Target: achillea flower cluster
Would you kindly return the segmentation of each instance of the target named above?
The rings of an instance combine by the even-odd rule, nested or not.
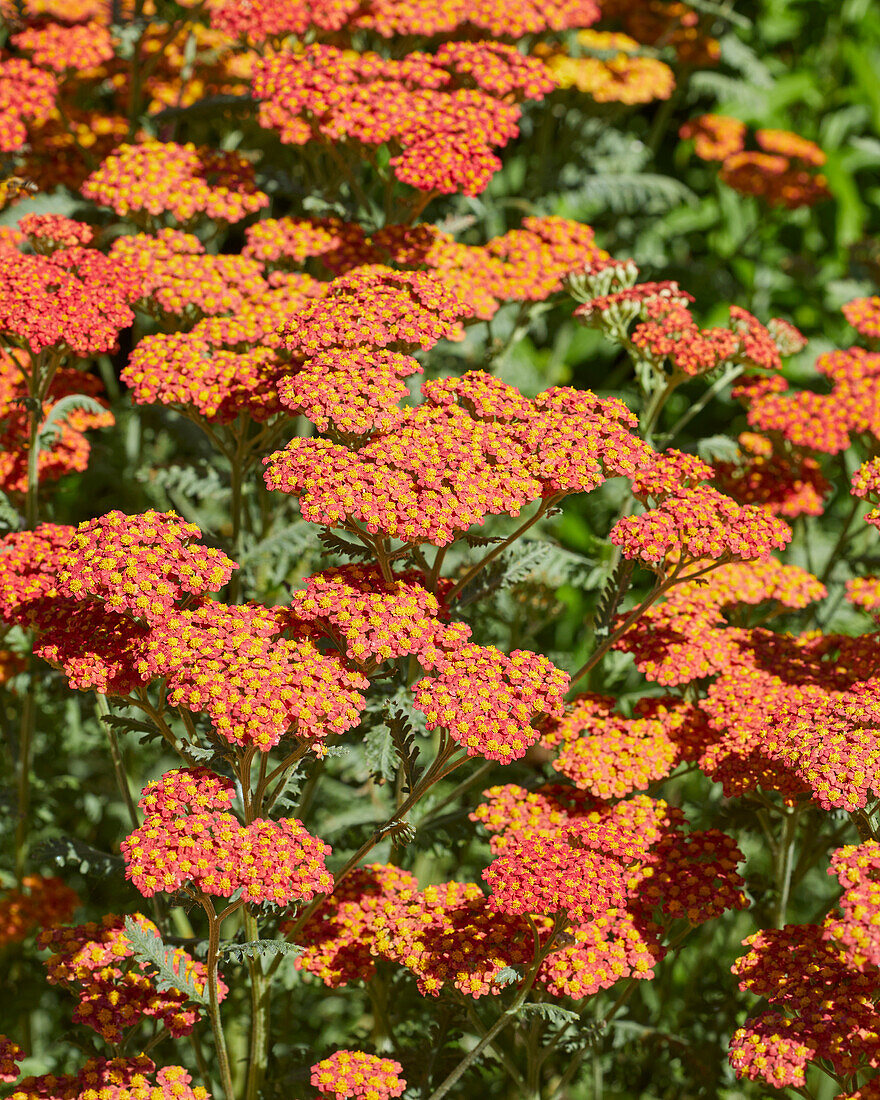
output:
[[[92,227],[84,223],[56,214],[28,214],[19,219],[18,228],[28,239],[36,252],[51,252],[61,248],[86,247],[92,242],[94,235]]]
[[[281,52],[262,59],[255,70],[252,94],[261,102],[259,118],[262,126],[278,130],[282,143],[303,144],[313,141],[356,141],[369,147],[391,143],[402,151],[389,159],[397,179],[428,192],[480,194],[501,164],[491,149],[505,144],[518,133],[519,107],[509,99],[514,95],[541,98],[553,85],[542,76],[540,63],[493,44],[453,44],[437,55],[413,53],[400,60],[386,60],[373,53],[356,54],[316,42],[297,53]]]
[[[723,671],[736,653],[742,633],[728,626],[724,612],[742,605],[753,606],[768,605],[771,611],[802,608],[827,595],[825,587],[813,575],[798,567],[771,558],[764,561],[723,565],[696,581],[683,583],[672,589],[662,602],[651,607],[616,643],[615,647],[634,654],[637,668],[650,680],[666,686],[680,685]]]
[[[852,494],[861,499],[880,504],[880,459],[874,458],[863,463],[854,474],[852,478]],[[880,506],[873,508],[865,517],[866,522],[880,529]]]
[[[320,1061],[311,1067],[310,1083],[323,1095],[339,1100],[354,1098],[366,1100],[386,1100],[402,1095],[407,1083],[400,1075],[403,1067],[395,1060],[352,1050],[340,1050],[331,1056]]]
[[[741,193],[762,198],[769,204],[793,209],[802,206],[810,206],[829,197],[826,178],[815,170],[825,163],[825,154],[816,144],[789,131],[760,129],[753,134],[760,151],[745,150],[747,133],[744,125],[738,120],[716,115],[703,115],[682,125],[678,135],[683,139],[694,139],[694,150],[701,159],[721,162],[720,180]]]
[[[24,1051],[20,1046],[5,1035],[0,1035],[0,1081],[7,1082],[16,1081],[20,1075],[19,1064],[26,1056]]]
[[[168,686],[168,698],[172,705],[210,714],[215,732],[231,744],[254,745],[267,752],[290,731],[302,738],[320,742],[332,734],[342,733],[357,723],[366,700],[359,692],[369,685],[363,675],[349,670],[335,653],[322,653],[310,638],[310,630],[299,630],[300,637],[289,639],[282,636],[287,626],[280,609],[270,609],[254,604],[230,606],[206,599],[189,608],[169,610],[153,625],[144,645],[138,667],[145,681],[161,675]]]
[[[50,610],[58,597],[56,579],[63,551],[69,542],[75,529],[69,526],[44,523],[32,531],[13,532],[0,539],[0,617],[6,623],[29,627],[39,622],[40,618]]]
[[[352,564],[322,571],[307,578],[305,590],[292,593],[291,609],[297,619],[314,624],[316,629],[325,632],[345,649],[347,657],[362,666],[374,660],[380,662],[414,654],[425,669],[441,666],[449,653],[454,653],[468,640],[470,629],[463,623],[448,625],[440,621],[444,610],[437,597],[422,587],[420,573],[399,574],[386,581],[376,567]]]
[[[567,931],[573,941],[550,954],[539,972],[539,983],[556,992],[581,997],[611,985],[620,977],[651,978],[654,963],[665,955],[654,914],[660,913],[664,923],[682,917],[696,924],[747,904],[735,866],[742,857],[731,838],[714,831],[684,835],[682,813],[642,794],[614,805],[599,802],[577,789],[551,786],[532,793],[512,785],[484,791],[487,800],[471,816],[493,833],[492,848],[498,855],[483,876],[500,888],[500,903],[493,898],[493,906],[533,909],[538,915],[563,908],[578,916]],[[568,864],[567,846],[593,869],[592,877],[583,876],[576,862],[568,877],[560,874],[556,858]],[[529,866],[527,852],[539,858]],[[520,895],[513,885],[520,882]]]
[[[739,455],[731,462],[719,461],[715,463],[715,483],[723,492],[744,504],[761,505],[773,514],[791,518],[801,515],[822,515],[825,499],[832,487],[822,473],[818,461],[791,448],[775,448],[771,438],[752,432],[744,432],[739,435]]]
[[[425,268],[435,273],[438,281],[456,295],[467,307],[463,316],[490,319],[505,300],[543,300],[560,289],[562,278],[609,257],[596,246],[592,227],[571,220],[553,216],[524,218],[521,226],[478,246],[459,244],[451,236],[428,224],[413,226],[388,225],[368,238],[359,224],[343,222],[336,218],[310,219],[291,218],[267,219],[256,223],[245,232],[248,242],[242,254],[270,265],[295,266],[314,258],[336,276],[366,264],[392,264],[399,268]]]
[[[288,368],[269,347],[257,347],[241,352],[214,347],[206,337],[194,331],[187,333],[158,333],[145,336],[138,343],[121,375],[123,381],[130,387],[136,404],[160,404],[176,408],[190,416],[196,415],[209,422],[230,423],[243,413],[257,421],[263,421],[280,409],[277,384]]]
[[[32,26],[12,36],[10,41],[18,49],[30,55],[33,63],[43,69],[49,69],[62,74],[68,69],[79,70],[93,69],[112,59],[115,53],[113,37],[107,28],[95,21],[80,24],[66,25],[56,22],[50,22],[40,26]]]
[[[379,532],[409,542],[450,543],[457,533],[493,514],[517,515],[528,501],[591,490],[602,483],[606,474],[630,476],[650,463],[651,450],[629,430],[635,423],[630,411],[616,399],[598,399],[588,391],[554,388],[529,401],[514,388],[479,371],[463,376],[424,384],[425,404],[404,411],[398,428],[376,435],[356,452],[326,439],[297,439],[268,458],[265,479],[269,487],[298,495],[305,520],[338,527],[354,520],[372,534]]]
[[[79,524],[61,560],[57,581],[59,593],[71,599],[99,602],[108,610],[118,614],[127,613],[150,624],[160,625],[178,601],[185,597],[217,590],[227,583],[236,565],[219,550],[192,544],[201,534],[199,527],[184,521],[174,512],[161,513],[151,510],[131,517],[115,510],[96,519]]]
[[[469,756],[478,755],[505,763],[521,758],[539,736],[530,723],[537,713],[557,715],[562,712],[564,691],[568,688],[569,676],[553,666],[547,658],[524,650],[515,650],[507,655],[496,649],[467,643],[463,645],[443,661],[436,675],[413,684],[414,706],[425,715],[428,729],[447,729],[452,740],[464,747]]]
[[[364,265],[334,280],[325,296],[307,303],[285,333],[285,346],[294,353],[311,354],[330,348],[349,348],[363,345],[378,347],[409,345],[429,349],[441,339],[458,340],[464,336],[459,322],[466,312],[461,300],[445,287],[441,279],[428,272],[401,272],[379,265]]]
[[[707,33],[707,20],[694,8],[678,0],[606,0],[602,5],[602,17],[621,25],[638,42],[658,49],[669,48],[674,50],[679,62],[687,67],[708,68],[716,64],[721,56],[720,43]]]
[[[873,841],[837,850],[828,872],[837,876],[844,888],[839,911],[833,911],[821,925],[793,925],[760,931],[743,941],[748,950],[735,964],[732,971],[740,978],[740,988],[766,998],[776,1007],[753,1018],[732,1036],[729,1059],[737,1075],[765,1081],[775,1086],[803,1086],[808,1062],[822,1058],[839,1077],[847,1077],[861,1069],[880,1067],[880,1041],[875,1024],[880,982],[878,939],[880,896],[877,886],[880,845]]]
[[[552,764],[555,770],[569,779],[579,788],[605,801],[623,797],[633,791],[645,789],[652,782],[664,778],[681,762],[697,759],[704,746],[716,737],[705,717],[697,708],[674,697],[650,698],[640,701],[635,716],[627,719],[615,711],[615,699],[586,693],[577,697],[558,720],[542,724],[542,745],[559,750]]]
[[[474,0],[446,0],[440,5],[429,7],[406,0],[370,0],[362,8],[352,25],[373,31],[388,38],[400,35],[430,36],[447,34],[460,28],[472,28],[493,38],[519,38],[525,35],[590,26],[600,18],[600,10],[594,0]]]
[[[39,948],[53,952],[45,962],[50,984],[63,986],[79,998],[73,1019],[91,1028],[109,1043],[119,1044],[143,1019],[156,1020],[174,1036],[185,1036],[191,1033],[199,1018],[199,1013],[184,993],[172,988],[161,991],[143,963],[135,963],[131,943],[125,932],[123,917],[108,913],[101,921],[43,931],[39,937]],[[206,984],[206,968],[181,948],[175,948],[169,963],[176,973],[187,978],[201,992]],[[158,936],[157,925],[138,912],[132,918],[147,935]],[[221,981],[217,990],[221,1000],[229,991]]]
[[[693,487],[713,476],[713,468],[695,456],[671,448],[664,452],[651,456],[651,464],[648,468],[639,470],[633,477],[632,490],[634,497],[645,500],[652,498],[657,501],[664,499],[670,495]]]
[[[28,125],[45,120],[53,111],[58,90],[58,84],[55,76],[33,65],[23,58],[9,58],[0,61],[0,153],[12,153],[20,149],[28,141]]]
[[[638,269],[629,263],[608,265],[587,281],[587,286],[595,295],[601,282],[597,297],[585,298],[573,314],[585,325],[605,330],[613,340],[634,321],[638,321],[629,338],[645,360],[660,371],[666,363],[672,373],[687,376],[705,374],[728,362],[777,371],[782,367],[781,356],[790,354],[802,345],[803,338],[790,323],[775,319],[766,327],[748,311],[736,305],[729,306],[729,326],[701,329],[690,311],[689,304],[694,298],[672,281],[637,283]]]
[[[297,819],[287,818],[276,821],[258,818],[245,827],[231,814],[218,809],[202,810],[200,797],[190,795],[174,804],[192,812],[169,816],[167,803],[147,813],[144,824],[127,837],[121,846],[128,878],[146,898],[160,892],[173,893],[184,889],[211,896],[228,897],[240,888],[244,901],[282,905],[311,900],[316,894],[331,892],[334,880],[323,863],[331,848],[308,832]],[[224,801],[209,784],[204,795],[208,805],[218,806]],[[199,787],[205,787],[203,778],[192,776]],[[151,788],[162,783],[146,787],[145,799],[153,793]]]
[[[115,419],[109,410],[95,411],[80,406],[53,414],[52,409],[65,396],[78,393],[97,400],[103,389],[98,379],[71,368],[61,368],[54,374],[50,398],[45,407],[46,416],[42,426],[45,431],[38,460],[40,482],[56,480],[68,473],[86,470],[91,446],[85,432],[113,425]],[[0,490],[8,494],[26,492],[29,439],[29,415],[25,402],[29,394],[24,374],[29,365],[22,350],[9,354],[0,351]]]
[[[310,29],[328,32],[337,31],[349,23],[361,6],[359,0],[251,0],[246,5],[237,0],[221,0],[210,7],[211,26],[226,35],[245,39],[253,45],[292,34],[302,36]]]
[[[115,260],[89,248],[72,247],[57,250],[50,255],[0,254],[0,340],[36,353],[51,347],[70,352],[85,358],[115,349],[119,331],[130,326],[135,318],[129,306],[140,296],[141,288],[137,276]]]
[[[81,189],[83,196],[111,208],[121,217],[147,215],[156,218],[168,213],[179,223],[189,223],[201,217],[232,224],[268,205],[270,197],[254,188],[254,172],[250,163],[236,153],[197,148],[191,143],[185,145],[150,140],[139,145],[121,144],[84,182]]]
[[[77,1074],[47,1075],[20,1079],[8,1100],[82,1100],[87,1097],[99,1096],[110,1100],[210,1100],[210,1095],[204,1087],[191,1085],[191,1076],[183,1067],[174,1065],[159,1068],[146,1056],[142,1054],[133,1057],[108,1059],[102,1058],[89,1059]]]
[[[719,735],[699,760],[699,765],[710,777],[722,783],[729,798],[759,786],[780,792],[787,801],[807,792],[822,809],[858,810],[880,792],[880,751],[876,737],[876,641],[871,637],[811,634],[791,636],[756,629],[742,632],[724,671],[708,688],[707,696],[699,705]]]
[[[741,505],[710,486],[699,486],[667,496],[657,507],[637,516],[622,517],[609,533],[609,540],[620,547],[624,557],[639,560],[666,573],[674,566],[682,566],[705,559],[727,561],[763,559],[774,549],[783,549],[792,537],[790,528],[780,519],[755,505]]]
[[[582,49],[595,52],[594,56],[573,56],[569,53],[552,51],[548,46],[538,50],[545,58],[550,75],[557,86],[564,89],[573,88],[589,95],[598,103],[620,103],[630,106],[668,99],[676,87],[673,71],[661,60],[638,53],[641,45],[626,34],[603,31],[583,30],[576,37],[576,44]]]
[[[244,309],[248,300],[264,293],[269,289],[258,263],[244,256],[207,254],[203,245],[194,235],[167,228],[155,235],[143,234],[119,237],[111,247],[109,255],[139,273],[142,289],[139,306],[162,320],[177,316],[189,321],[204,316],[238,313]]]
[[[36,875],[24,876],[20,887],[11,887],[0,895],[0,946],[23,940],[34,930],[50,928],[70,920],[80,903],[79,896],[59,878]]]
[[[366,435],[375,430],[386,431],[397,426],[403,415],[396,407],[397,401],[410,393],[404,379],[424,370],[412,356],[386,350],[368,350],[359,347],[350,349],[335,349],[310,356],[298,374],[283,379],[279,386],[280,400],[292,411],[303,414],[324,433],[332,425],[335,431],[344,436]]]
[[[842,312],[848,322],[863,336],[872,341],[880,340],[880,296],[873,296],[854,299],[842,307]]]

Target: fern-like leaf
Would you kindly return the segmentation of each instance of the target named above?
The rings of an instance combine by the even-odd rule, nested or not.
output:
[[[674,178],[654,173],[624,173],[591,175],[581,182],[576,196],[580,201],[596,206],[599,210],[621,213],[659,214],[682,204],[695,205],[698,200],[693,191],[680,181]]]
[[[60,438],[63,426],[70,414],[75,411],[84,411],[93,415],[102,415],[107,413],[107,408],[94,398],[85,394],[70,394],[62,398],[51,407],[40,428],[37,443],[39,451],[46,450],[55,445]]]
[[[418,749],[415,742],[415,733],[406,715],[399,710],[390,715],[388,723],[391,739],[397,754],[403,772],[404,780],[402,788],[403,792],[409,794],[415,786],[423,770],[418,763]]]
[[[134,958],[139,962],[145,963],[152,967],[155,972],[153,979],[159,991],[164,992],[172,989],[182,993],[195,1003],[206,1005],[208,1000],[206,991],[198,988],[193,978],[184,973],[180,973],[174,966],[174,948],[167,946],[160,935],[142,927],[137,921],[127,916],[124,923],[126,935],[130,942]]]
[[[240,962],[247,958],[257,958],[264,959],[273,958],[279,955],[285,956],[302,954],[304,948],[282,940],[259,939],[252,941],[228,944],[221,948],[221,954],[233,961]]]
[[[594,633],[597,639],[602,639],[608,636],[612,622],[616,614],[621,601],[628,590],[635,564],[633,560],[621,559],[610,576],[600,596],[594,619]]]
[[[321,527],[319,535],[319,540],[329,553],[350,557],[368,559],[372,557],[372,551],[361,544],[343,539],[329,528]]]

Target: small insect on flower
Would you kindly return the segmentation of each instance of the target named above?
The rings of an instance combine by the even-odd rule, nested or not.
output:
[[[33,197],[39,189],[36,183],[29,179],[13,175],[0,180],[0,211],[4,210],[15,201]]]

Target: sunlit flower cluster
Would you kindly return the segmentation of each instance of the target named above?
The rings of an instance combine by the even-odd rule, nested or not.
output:
[[[255,188],[253,167],[238,154],[198,148],[191,144],[182,145],[171,142],[147,141],[139,145],[123,144],[96,169],[82,185],[82,194],[99,204],[109,206],[121,217],[147,215],[155,218],[168,213],[179,223],[188,223],[202,216],[221,222],[233,223],[269,205],[269,197]]]
[[[0,153],[16,152],[28,140],[28,125],[45,120],[53,110],[58,89],[57,79],[50,73],[36,67],[23,58],[0,59]]]
[[[232,814],[215,809],[203,810],[198,796],[181,806],[191,812],[172,817],[162,811],[148,812],[144,823],[121,843],[126,866],[126,876],[146,898],[159,892],[174,893],[185,888],[205,895],[227,897],[239,890],[244,901],[282,905],[313,898],[317,893],[329,893],[334,881],[323,863],[331,848],[309,833],[296,818],[283,818],[277,821],[258,818],[245,827]],[[205,794],[208,806],[219,804],[212,786],[208,784]],[[197,786],[205,784],[196,776]],[[145,795],[152,794],[148,785]]]
[[[598,103],[620,103],[631,106],[670,98],[676,86],[673,71],[660,59],[640,53],[639,42],[625,34],[603,31],[583,30],[576,37],[577,46],[586,52],[586,56],[578,56],[572,53],[554,52],[547,46],[543,52],[550,74],[557,86],[564,89],[573,88],[589,95]]]
[[[406,1081],[401,1076],[403,1067],[395,1060],[352,1050],[341,1050],[311,1066],[310,1083],[324,1095],[339,1100],[354,1098],[366,1100],[387,1100],[401,1095],[406,1087]]]

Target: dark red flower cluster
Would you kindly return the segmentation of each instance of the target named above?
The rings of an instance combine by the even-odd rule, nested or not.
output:
[[[790,209],[812,205],[830,196],[825,177],[815,170],[825,164],[826,156],[816,144],[790,131],[758,129],[754,136],[760,151],[745,150],[747,128],[736,119],[711,114],[698,117],[683,125],[679,132],[681,138],[694,140],[695,153],[704,160],[721,162],[720,178],[729,186],[743,194],[761,197],[770,204]]]
[[[50,1074],[20,1079],[8,1100],[83,1100],[94,1097],[109,1100],[210,1100],[210,1095],[204,1087],[191,1085],[191,1076],[182,1066],[174,1065],[157,1068],[151,1059],[142,1054],[133,1057],[108,1059],[102,1058],[89,1059],[78,1073],[58,1075]]]
[[[227,804],[210,779],[198,773],[189,773],[197,789],[179,797],[184,785],[178,772],[172,774],[172,807],[190,811],[171,817],[171,805],[164,801],[167,783],[149,784],[145,791],[145,799],[154,793],[160,795],[158,810],[147,812],[144,824],[127,837],[121,846],[126,865],[126,876],[146,898],[160,892],[173,893],[185,888],[210,896],[228,897],[240,888],[244,901],[282,905],[311,900],[316,894],[331,892],[334,880],[323,863],[331,848],[309,833],[295,817],[275,821],[258,818],[245,827],[232,814],[213,807]],[[202,798],[210,809],[202,809]]]
[[[741,503],[759,505],[776,515],[792,518],[802,515],[822,515],[825,499],[832,486],[823,474],[818,461],[794,448],[782,446],[774,449],[774,442],[766,436],[752,432],[744,432],[739,435],[739,454],[733,461],[716,461],[714,482],[721,490]]]
[[[37,929],[48,929],[70,920],[80,903],[78,895],[59,878],[36,875],[28,875],[23,877],[20,887],[11,887],[0,894],[0,946],[23,940]]]
[[[5,1035],[0,1035],[0,1081],[7,1082],[15,1081],[20,1077],[19,1063],[25,1059],[25,1052],[20,1046]]]
[[[108,913],[101,921],[43,931],[39,937],[39,947],[53,952],[45,962],[49,983],[65,987],[79,999],[73,1019],[95,1030],[106,1042],[118,1044],[144,1019],[156,1020],[174,1036],[190,1035],[199,1018],[199,1011],[183,992],[173,989],[161,991],[143,963],[135,963],[131,942],[125,932],[123,917]],[[175,948],[169,962],[172,969],[202,992],[206,982],[206,968],[181,948]],[[138,912],[132,918],[145,934],[159,936],[157,925]],[[218,992],[221,999],[229,991],[221,981]]]

